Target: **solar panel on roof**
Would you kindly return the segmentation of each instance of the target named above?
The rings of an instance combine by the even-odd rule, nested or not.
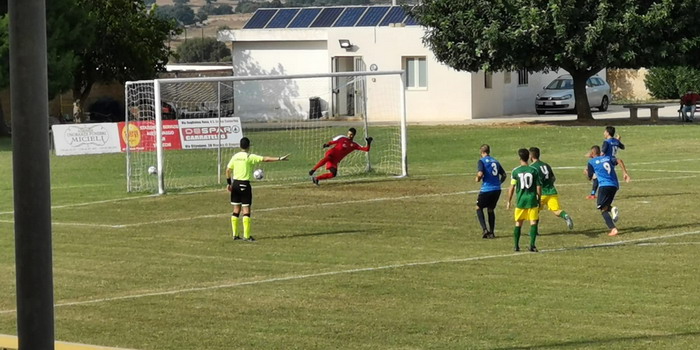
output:
[[[369,7],[349,7],[345,9],[345,10],[335,23],[333,26],[336,27],[353,27],[358,20]]]
[[[294,17],[299,11],[299,9],[280,9],[275,15],[267,24],[264,28],[286,28]]]
[[[403,23],[403,21],[406,16],[406,14],[403,8],[398,6],[393,6],[379,24],[381,26],[387,26],[392,23]]]
[[[411,16],[407,16],[404,23],[407,25],[417,25],[419,24],[415,18]]]
[[[321,11],[321,8],[307,8],[301,10],[288,27],[289,28],[307,28],[313,21]]]
[[[388,11],[390,7],[381,6],[383,7],[370,7],[360,20],[359,20],[355,26],[374,26],[378,25],[381,20]]]
[[[264,10],[257,10],[253,16],[245,25],[242,29],[249,29],[264,28],[268,22],[274,15],[277,11],[277,9],[266,9]]]
[[[316,19],[310,26],[313,27],[331,27],[332,25],[343,11],[345,8],[334,7],[332,8],[327,8],[323,9]]]

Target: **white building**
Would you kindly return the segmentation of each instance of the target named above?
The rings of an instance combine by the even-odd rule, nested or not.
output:
[[[455,122],[473,119],[534,112],[535,95],[558,74],[554,73],[501,72],[492,74],[460,72],[438,62],[422,41],[425,31],[398,6],[349,6],[351,7],[259,9],[242,29],[220,31],[218,40],[232,43],[233,72],[235,76],[322,73],[371,70],[367,68],[384,71],[403,70],[408,74],[405,84],[407,118],[409,122]],[[354,115],[353,107],[348,107],[347,98],[354,98],[350,89],[347,97],[345,93],[321,97],[325,112],[331,115]],[[368,80],[367,99],[373,101],[372,94],[381,89],[372,89],[372,81]],[[260,110],[251,99],[251,106],[240,106],[243,102],[237,99],[238,108]],[[290,109],[307,108],[301,100]],[[303,91],[297,94],[308,100]]]

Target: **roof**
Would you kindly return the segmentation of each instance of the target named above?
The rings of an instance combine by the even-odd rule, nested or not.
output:
[[[407,14],[403,6],[343,6],[321,7],[291,8],[259,8],[243,27],[243,29],[270,29],[293,28],[319,28],[342,27],[363,27],[386,26],[398,24],[407,25],[419,25],[414,18]]]

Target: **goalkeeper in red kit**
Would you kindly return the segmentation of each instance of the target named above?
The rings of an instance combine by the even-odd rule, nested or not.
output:
[[[349,154],[356,150],[367,152],[369,152],[372,141],[372,137],[366,137],[367,144],[366,148],[353,141],[356,134],[356,128],[350,128],[346,136],[340,135],[322,146],[325,148],[333,146],[332,148],[326,152],[324,157],[309,171],[309,175],[312,176],[312,182],[318,186],[320,180],[330,179],[336,176],[339,162]],[[313,176],[316,170],[324,165],[324,163],[328,172],[317,177]]]

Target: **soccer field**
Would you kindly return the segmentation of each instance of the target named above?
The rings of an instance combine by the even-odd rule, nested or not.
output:
[[[604,126],[578,126],[564,122],[558,125],[440,126],[409,126],[409,178],[337,178],[315,186],[309,181],[288,183],[261,181],[254,184],[253,230],[254,243],[231,240],[229,195],[223,187],[155,196],[125,193],[124,155],[51,157],[56,340],[134,349],[652,349],[700,349],[700,280],[697,269],[700,250],[700,214],[695,207],[700,173],[700,130],[694,125],[625,125],[617,128],[627,149],[620,152],[633,180],[622,185],[614,203],[620,208],[619,236],[611,238],[594,201],[585,199],[591,187],[583,173],[589,146],[602,143]],[[570,232],[562,220],[547,212],[541,212],[539,253],[513,252],[513,212],[505,209],[506,190],[497,207],[496,240],[484,240],[473,208],[480,184],[473,182],[481,143],[488,143],[507,172],[518,165],[517,148],[541,147],[543,160],[554,168],[561,202],[576,224]],[[16,334],[14,243],[11,155],[7,138],[0,143],[0,260],[0,334]],[[298,164],[292,159],[265,169],[270,174],[278,167],[309,168],[314,164]],[[527,224],[520,245],[527,246]],[[261,143],[254,151],[268,153]]]

